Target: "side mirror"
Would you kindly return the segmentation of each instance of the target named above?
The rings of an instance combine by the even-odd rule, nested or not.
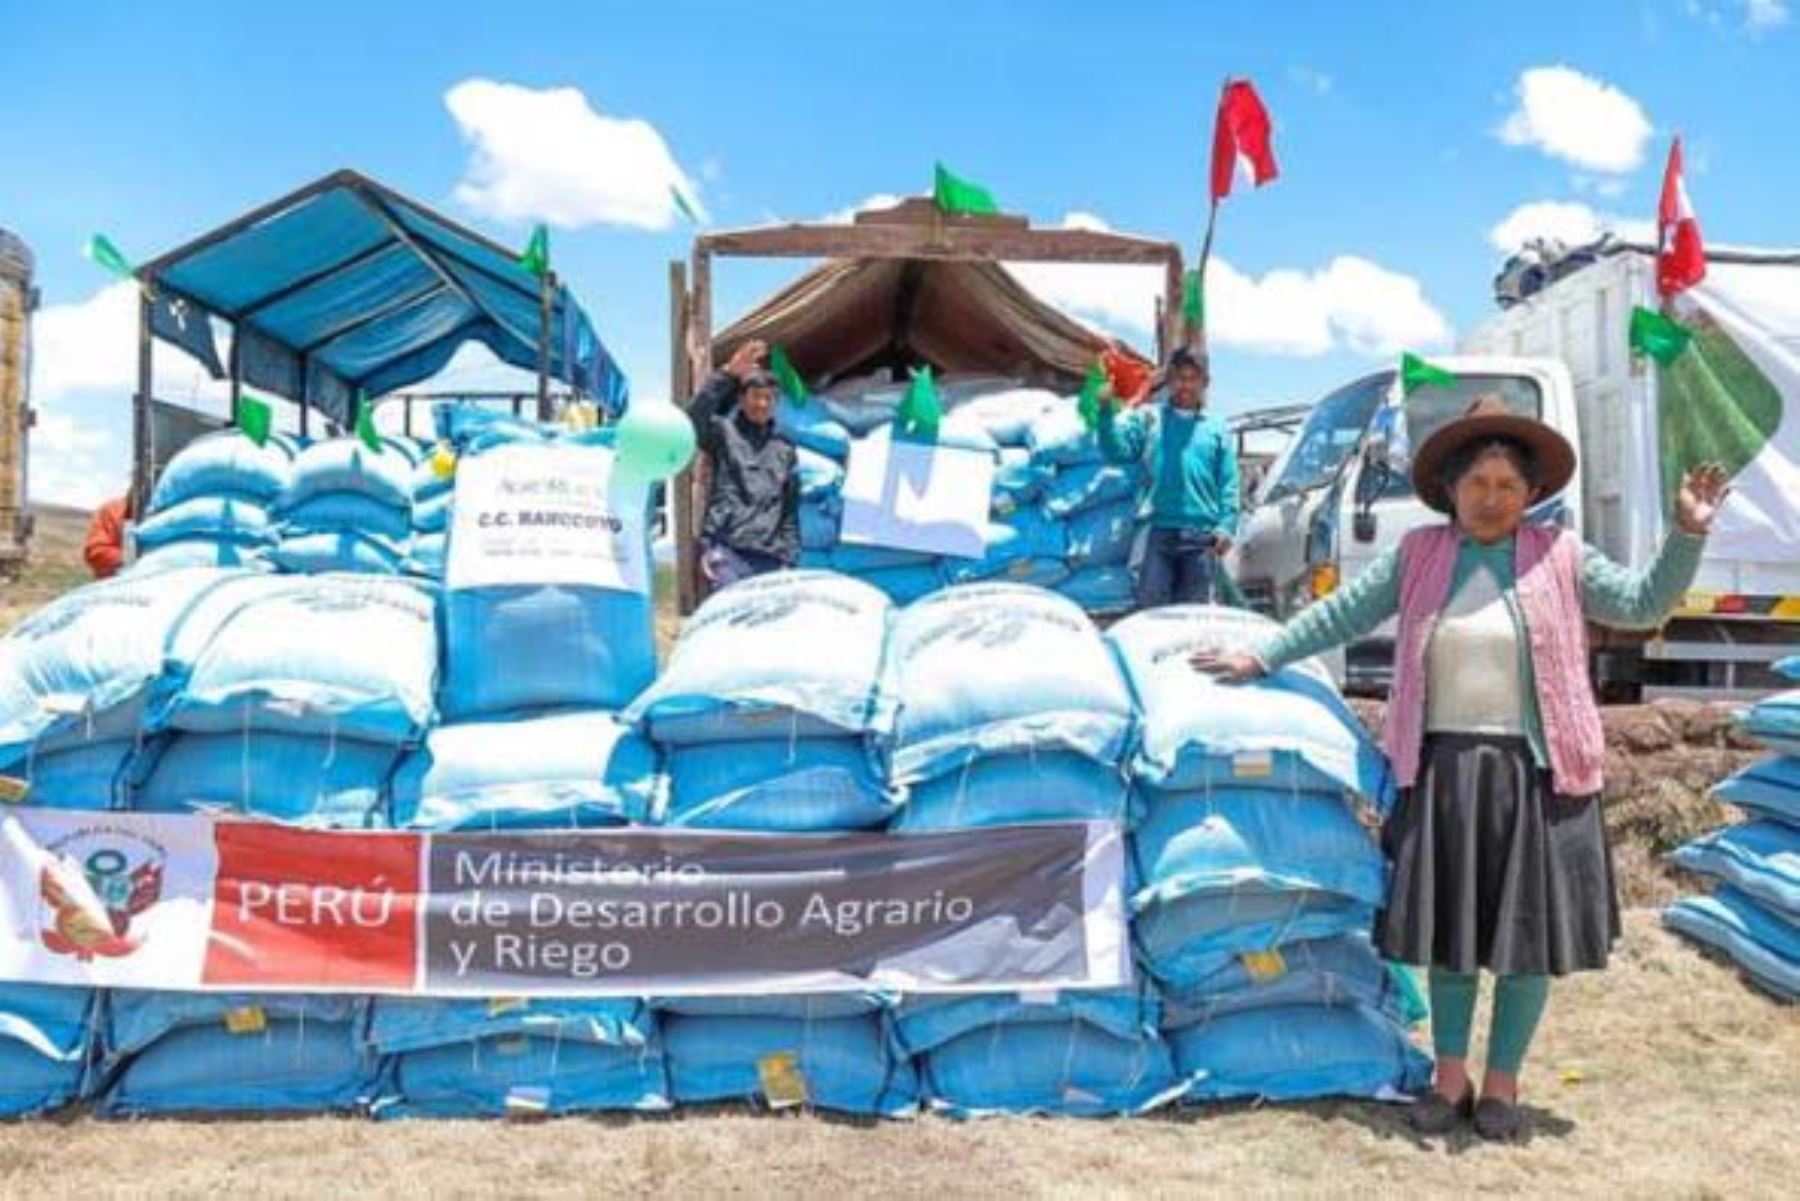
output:
[[[1373,543],[1376,537],[1377,527],[1376,516],[1371,507],[1365,506],[1353,513],[1352,533],[1355,540],[1360,543]]]

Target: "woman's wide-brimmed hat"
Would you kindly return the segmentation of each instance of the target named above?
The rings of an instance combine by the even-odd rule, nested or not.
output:
[[[1574,474],[1577,458],[1574,448],[1558,431],[1537,419],[1511,413],[1497,394],[1489,393],[1477,398],[1462,416],[1438,429],[1421,445],[1413,458],[1411,472],[1415,493],[1424,504],[1441,513],[1453,514],[1453,503],[1441,477],[1444,461],[1466,445],[1492,439],[1508,439],[1523,445],[1534,459],[1538,486],[1544,496],[1554,495],[1567,485]]]

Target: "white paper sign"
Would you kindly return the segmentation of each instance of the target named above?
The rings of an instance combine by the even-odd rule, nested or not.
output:
[[[523,444],[504,446],[458,462],[445,585],[451,589],[520,584],[560,584],[645,593],[650,589],[644,487],[612,483],[613,452],[603,447]]]
[[[992,454],[984,451],[894,440],[885,429],[852,444],[843,491],[843,513],[840,540],[848,544],[874,545],[956,557],[979,558],[984,554],[995,464]]]

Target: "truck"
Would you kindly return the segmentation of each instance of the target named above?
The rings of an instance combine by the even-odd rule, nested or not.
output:
[[[1675,695],[1744,700],[1780,686],[1770,666],[1800,645],[1800,251],[1713,250],[1706,280],[1677,299],[1674,309],[1693,340],[1667,365],[1633,351],[1628,335],[1633,308],[1657,306],[1654,247],[1610,241],[1585,252],[1586,264],[1511,302],[1469,334],[1456,354],[1432,358],[1455,382],[1403,390],[1395,370],[1374,371],[1332,390],[1314,405],[1306,421],[1271,467],[1243,526],[1230,564],[1250,605],[1282,621],[1341,586],[1414,527],[1442,519],[1416,499],[1409,479],[1409,451],[1482,393],[1498,393],[1511,410],[1539,418],[1561,431],[1579,451],[1578,475],[1562,493],[1539,502],[1527,518],[1569,527],[1616,561],[1641,567],[1651,561],[1670,526],[1670,501],[1681,472],[1699,462],[1720,461],[1733,473],[1733,492],[1714,527],[1694,585],[1662,628],[1644,633],[1591,629],[1592,675],[1603,700],[1628,701]],[[1392,622],[1327,661],[1350,691],[1379,694],[1391,682],[1394,629]]]
[[[29,401],[31,316],[38,304],[38,293],[33,284],[34,259],[24,241],[0,228],[0,579],[15,576],[23,565],[32,526],[27,504],[28,436],[34,420]]]

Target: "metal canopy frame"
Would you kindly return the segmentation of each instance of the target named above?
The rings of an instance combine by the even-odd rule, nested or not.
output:
[[[262,330],[256,332],[293,352],[300,362],[301,396],[292,399],[299,407],[302,434],[309,433],[311,409],[306,383],[314,355],[337,340],[448,289],[477,310],[488,311],[439,259],[447,261],[539,304],[536,408],[540,420],[550,419],[550,320],[560,280],[548,270],[531,290],[448,246],[422,247],[397,214],[402,208],[506,260],[516,258],[516,251],[401,194],[356,170],[344,168],[333,172],[254,209],[139,266],[133,273],[139,284],[137,387],[133,397],[133,511],[146,511],[154,459],[149,415],[154,389],[151,318],[153,299],[159,292],[188,302],[195,310],[229,325],[231,337],[228,372],[231,420],[235,425],[243,391],[239,333],[242,326],[270,307],[350,272],[399,245],[427,264],[437,278],[439,287],[426,291],[412,291],[333,329],[329,334],[306,345],[291,345]],[[161,281],[163,273],[193,255],[226,242],[267,221],[318,196],[340,188],[354,194],[387,230],[388,238],[231,308],[207,304]],[[450,337],[469,328],[465,321],[443,337]]]
[[[683,407],[713,366],[713,262],[715,258],[887,259],[920,262],[1019,262],[1164,267],[1164,287],[1156,312],[1156,352],[1159,362],[1181,336],[1183,257],[1177,243],[1097,230],[1033,229],[1025,216],[1003,214],[975,216],[946,214],[928,198],[914,196],[889,209],[859,212],[849,224],[798,224],[703,234],[695,239],[689,264],[671,262],[671,393]],[[695,515],[703,500],[707,464],[700,462],[675,481],[678,603],[682,614],[691,613],[702,596],[703,583],[698,574]]]

